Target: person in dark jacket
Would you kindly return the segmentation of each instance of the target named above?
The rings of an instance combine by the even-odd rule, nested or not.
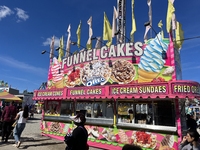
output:
[[[13,100],[10,104],[10,106],[5,107],[4,111],[3,112],[1,118],[2,123],[3,121],[2,130],[2,140],[0,141],[4,142],[7,142],[8,140],[8,138],[11,132],[12,126],[12,125],[15,121],[15,118],[17,114],[17,109],[14,105],[14,101]],[[4,138],[6,134],[6,139],[4,139]]]
[[[187,115],[186,121],[188,129],[196,129],[197,128],[197,124],[195,120],[188,114]]]
[[[77,127],[73,130],[72,134],[72,138],[67,143],[68,147],[71,147],[71,150],[84,150],[88,149],[87,141],[88,135],[88,133],[85,127],[84,126],[84,125],[86,121],[85,115],[81,113],[79,113],[75,116],[70,117],[73,122],[74,120],[75,125],[77,125]]]
[[[188,129],[187,136],[184,136],[182,141],[180,143],[178,147],[179,150],[200,150],[200,145],[198,141],[199,139],[199,135],[197,131],[195,130],[197,129],[190,129],[189,131]]]

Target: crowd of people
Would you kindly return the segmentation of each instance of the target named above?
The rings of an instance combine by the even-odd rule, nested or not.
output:
[[[7,143],[12,130],[14,130],[14,132],[15,144],[12,146],[16,147],[20,147],[21,144],[20,139],[21,134],[25,127],[27,119],[28,119],[29,114],[29,110],[28,106],[25,106],[23,109],[19,103],[16,107],[14,101],[12,101],[9,106],[2,105],[0,113],[2,126],[2,137],[1,142],[3,143]]]

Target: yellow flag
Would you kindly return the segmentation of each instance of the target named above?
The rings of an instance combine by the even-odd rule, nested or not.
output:
[[[77,33],[77,45],[79,49],[80,47],[80,42],[81,28],[81,20],[80,23],[78,27],[77,31],[76,35]]]
[[[90,44],[86,44],[87,48],[87,50],[92,49],[92,40]]]
[[[59,56],[58,61],[61,62],[61,60],[62,62],[61,57],[64,57],[63,46],[63,35],[61,39],[60,37],[60,43]]]
[[[72,54],[77,54],[77,49],[76,51]]]
[[[162,28],[161,29],[161,33],[163,39],[164,37],[164,35],[162,27],[163,26],[162,21],[161,19],[158,25],[158,27]]]
[[[175,30],[176,34],[176,38],[177,46],[178,49],[181,49],[182,45],[184,40],[183,41],[184,38],[183,33],[185,32],[181,29],[182,25],[177,21],[177,29]]]
[[[136,30],[136,27],[134,13],[134,0],[132,0],[132,26],[131,37],[131,41],[134,42],[134,40],[133,35]]]
[[[170,1],[172,0],[168,0],[168,5],[167,18],[167,31],[169,34],[171,27],[171,22],[173,14],[175,11],[175,9],[172,2]]]
[[[109,47],[112,43],[112,29],[108,19],[104,11],[104,20],[103,35],[103,40],[108,40],[107,44],[105,44]]]

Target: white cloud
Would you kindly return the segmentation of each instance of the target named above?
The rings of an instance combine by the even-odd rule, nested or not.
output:
[[[3,17],[4,18],[9,15],[13,14],[13,11],[9,8],[5,6],[0,6],[0,21]]]
[[[43,46],[48,46],[49,45],[50,46],[51,45],[52,37],[48,38],[47,38],[45,42],[43,42]],[[55,36],[54,48],[55,47],[59,47],[60,41],[60,39],[59,38]]]
[[[11,57],[2,56],[1,54],[0,59],[0,64],[2,61],[2,64],[10,66],[16,68],[23,70],[25,72],[30,72],[36,74],[36,75],[45,76],[48,74],[48,70],[38,67],[32,66],[26,63],[22,62],[19,61]]]
[[[15,9],[17,12],[17,14],[16,14],[18,18],[17,22],[20,22],[22,20],[26,21],[29,17],[24,10],[23,10],[19,8],[15,8]]]

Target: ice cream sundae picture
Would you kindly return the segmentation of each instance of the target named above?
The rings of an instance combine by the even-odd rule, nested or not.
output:
[[[163,67],[166,61],[165,62],[165,58],[163,58],[163,54],[167,54],[168,44],[164,42],[162,38],[161,33],[158,34],[157,34],[156,38],[150,41],[148,45],[144,48],[144,54],[141,56],[140,61],[138,65],[138,75],[139,73],[138,83],[149,82],[150,82],[160,74]]]
[[[175,140],[174,141],[174,136],[172,135],[166,135],[162,140],[160,145],[159,150],[175,150],[173,147]]]
[[[54,84],[56,88],[64,88],[64,72],[61,68],[61,64],[58,62],[57,58],[54,57],[53,60],[53,65],[51,67],[52,78],[53,84]]]

